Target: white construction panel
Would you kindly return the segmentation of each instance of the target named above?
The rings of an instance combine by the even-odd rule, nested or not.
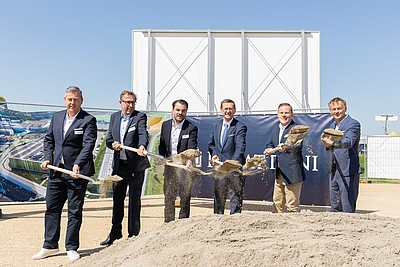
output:
[[[266,108],[266,104],[271,102],[275,104],[271,107],[276,109],[279,103],[286,102],[291,103],[294,109],[298,108],[302,108],[302,66],[301,39],[298,35],[288,34],[280,34],[278,38],[277,35],[253,34],[246,35],[248,44],[249,78],[249,103],[251,110],[262,110]]]
[[[236,102],[237,110],[247,113],[254,113],[277,109],[278,104],[282,102],[289,102],[297,110],[301,110],[305,112],[320,108],[320,81],[319,32],[307,31],[221,31],[137,30],[132,32],[132,89],[139,97],[137,108],[141,110],[156,111],[171,111],[171,103],[178,98],[183,98],[189,102],[189,112],[206,113],[219,113],[220,101],[225,98],[230,98]]]
[[[220,104],[221,100],[229,98],[236,102],[236,109],[240,110],[241,96],[241,44],[240,34],[235,34],[217,34],[213,35],[214,49],[214,100],[215,106],[214,110],[218,111],[220,108]]]
[[[368,136],[367,143],[367,173],[369,178],[383,178],[400,179],[400,136]]]
[[[138,99],[137,102],[137,106],[142,110],[146,110],[147,84],[147,80],[146,78],[148,74],[148,54],[143,52],[148,50],[148,44],[147,40],[146,35],[142,34],[136,34],[132,36],[132,73],[136,73],[136,75],[132,75],[131,79],[132,83],[133,92],[137,95]]]

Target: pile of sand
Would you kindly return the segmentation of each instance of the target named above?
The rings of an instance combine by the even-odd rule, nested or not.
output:
[[[109,247],[75,262],[72,266],[255,266],[400,266],[400,219],[382,217],[374,215],[321,212],[313,212],[309,210],[303,210],[299,213],[293,214],[275,214],[268,212],[248,212],[231,216],[227,215],[204,215],[175,221],[162,225],[136,237],[116,242]]]

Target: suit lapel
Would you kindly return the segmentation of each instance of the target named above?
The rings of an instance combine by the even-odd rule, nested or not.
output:
[[[343,129],[347,128],[346,125],[350,120],[350,116],[348,114],[339,124],[339,128],[337,128],[341,131],[343,131]]]
[[[216,134],[214,138],[216,139],[215,141],[218,146],[222,148],[224,146],[222,145],[221,147],[221,131],[223,124],[223,119],[220,123],[216,124],[215,134],[216,132]]]
[[[129,130],[135,119],[137,113],[135,110],[130,116],[129,121],[125,130],[124,137],[124,141],[126,137]]]
[[[182,128],[180,132],[180,134],[178,138],[178,144],[180,144],[182,137],[186,130],[188,125],[188,122],[185,120],[182,126]]]
[[[66,109],[65,112],[59,113],[59,116],[54,118],[55,129],[54,133],[55,135],[59,135],[57,139],[57,137],[54,139],[60,140],[64,140],[63,130],[64,126],[64,122],[66,114]],[[60,129],[61,130],[58,130],[56,129]]]
[[[279,145],[279,143],[283,143],[285,142],[287,138],[286,139],[286,135],[288,135],[289,131],[289,126],[290,128],[289,124],[284,130],[281,138],[278,143]],[[279,137],[279,133],[278,131],[278,135]]]
[[[284,136],[287,136],[289,134],[291,127],[294,123],[294,122],[292,119],[290,122],[284,130],[282,135],[281,140],[279,140],[278,144],[280,143],[284,143],[286,141],[287,137]],[[278,128],[278,137],[279,135],[279,126]]]
[[[165,141],[167,152],[168,150],[170,154],[171,153],[170,149],[170,145],[171,133],[173,120],[172,119],[164,125],[166,126],[165,130]]]

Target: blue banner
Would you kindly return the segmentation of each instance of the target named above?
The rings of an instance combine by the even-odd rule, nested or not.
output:
[[[329,169],[331,156],[330,152],[326,152],[324,147],[321,143],[320,138],[323,131],[331,124],[333,119],[330,114],[326,113],[321,114],[305,113],[295,114],[293,118],[298,124],[310,126],[310,128],[303,141],[303,151],[304,165],[306,176],[306,180],[303,184],[301,196],[301,204],[322,206],[330,204],[329,199]],[[270,115],[246,115],[236,116],[237,119],[245,124],[248,128],[246,141],[247,145],[245,154],[247,159],[254,157],[256,155],[262,155],[273,126],[278,120],[276,115],[268,114]],[[254,200],[261,200],[272,201],[272,197],[274,184],[274,179],[272,171],[265,171],[267,172],[247,177],[245,183],[245,199]],[[186,118],[199,128],[198,143],[199,148],[202,152],[201,163],[202,170],[210,169],[209,162],[208,144],[213,122],[222,120],[222,116],[192,116]],[[192,193],[193,196],[209,198],[214,196],[214,185],[212,176],[202,176],[196,180]],[[266,157],[267,163],[271,168],[271,157]]]

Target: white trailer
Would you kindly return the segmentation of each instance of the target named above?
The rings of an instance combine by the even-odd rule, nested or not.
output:
[[[133,30],[132,35],[132,89],[138,96],[137,109],[151,111],[170,111],[172,102],[177,99],[182,98],[189,101],[189,112],[213,114],[219,113],[219,104],[222,99],[229,98],[236,102],[237,110],[246,113],[255,113],[276,110],[279,103],[289,102],[295,110],[300,110],[304,112],[319,111],[320,107],[320,35],[318,31],[249,31],[245,30],[235,31],[219,30],[149,30]]]

